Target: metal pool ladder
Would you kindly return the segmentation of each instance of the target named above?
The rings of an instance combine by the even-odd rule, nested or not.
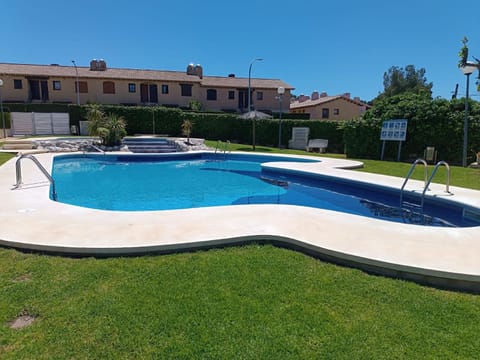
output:
[[[32,160],[46,177],[52,186],[52,196],[54,201],[58,200],[57,199],[57,195],[55,187],[55,182],[54,180],[48,172],[41,164],[38,160],[37,158],[30,154],[23,154],[17,159],[16,164],[16,183],[14,187],[14,189],[16,189],[20,188],[23,183],[22,179],[21,166],[21,160],[25,158]]]
[[[439,161],[435,166],[430,177],[428,177],[427,168],[427,162],[423,159],[417,159],[412,165],[409,172],[406,177],[400,191],[400,207],[402,208],[404,204],[408,204],[403,201],[403,195],[404,189],[413,172],[415,168],[418,163],[422,163],[424,166],[424,188],[421,195],[421,200],[420,205],[418,205],[407,203],[411,206],[420,208],[421,211],[423,211],[424,201],[426,191],[429,190],[429,187],[440,166],[444,165],[447,171],[446,188],[445,192],[450,193],[449,189],[450,181],[450,168],[447,162],[443,161]]]
[[[228,139],[224,144],[223,149],[224,159],[226,156],[226,155],[227,150],[230,154],[230,142]],[[215,149],[215,154],[216,154],[218,150],[219,152],[221,151],[220,148],[222,144],[222,141],[218,140]]]

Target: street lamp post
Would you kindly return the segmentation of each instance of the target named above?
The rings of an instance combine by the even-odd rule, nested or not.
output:
[[[279,124],[278,143],[278,147],[280,150],[281,146],[281,136],[282,116],[282,104],[283,96],[285,92],[285,88],[283,87],[278,87],[277,90],[278,95],[277,98],[279,102]]]
[[[3,81],[4,80],[0,79],[0,109],[2,121],[3,131],[3,137],[6,138],[6,130],[5,119],[3,109],[3,104],[1,88],[3,87]]]
[[[468,121],[469,109],[468,105],[469,91],[469,78],[471,74],[476,70],[476,64],[467,63],[460,68],[463,74],[466,75],[466,85],[465,108],[465,112],[463,138],[462,166],[465,167],[467,166],[467,158],[468,136]]]
[[[263,61],[263,59],[261,58],[256,58],[251,61],[251,62],[249,66],[248,81],[248,112],[252,111],[251,106],[251,73],[252,65],[257,61]],[[253,116],[252,123],[252,145],[254,151],[255,149],[255,133],[256,121],[255,116]]]
[[[77,65],[76,66],[75,60],[71,60],[75,68],[76,76],[76,86],[75,84],[76,89],[76,93],[77,105],[80,105],[80,100],[79,85],[79,81]]]

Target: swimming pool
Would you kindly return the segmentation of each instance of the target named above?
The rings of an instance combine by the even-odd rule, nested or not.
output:
[[[57,201],[94,209],[126,211],[170,210],[229,205],[264,204],[286,204],[326,209],[385,220],[413,224],[439,226],[477,226],[479,222],[463,217],[463,208],[449,204],[426,201],[423,212],[398,208],[399,193],[371,186],[367,187],[350,182],[331,181],[318,175],[310,176],[262,168],[261,164],[265,162],[280,161],[312,162],[312,160],[274,156],[199,153],[195,154],[166,156],[98,155],[77,155],[59,156],[54,159],[52,174],[55,180],[57,192]]]
[[[12,188],[16,172],[16,158],[0,166],[0,189],[2,224],[0,228],[0,246],[66,255],[85,256],[118,256],[189,251],[257,242],[268,242],[302,251],[332,261],[384,275],[413,280],[424,284],[480,292],[479,227],[447,227],[417,226],[310,207],[278,204],[261,204],[234,206],[218,206],[160,211],[108,211],[70,205],[55,201],[48,201],[50,186],[44,175],[33,162],[22,163],[23,185],[19,188]],[[378,192],[398,192],[403,182],[403,178],[346,170],[360,167],[362,162],[333,158],[321,158],[322,162],[314,163],[287,162],[262,164],[262,169],[279,174],[296,174],[318,176],[336,184],[358,184],[367,189],[371,186]],[[477,218],[480,207],[480,191],[451,186],[451,194],[445,194],[445,185],[432,184],[427,199],[435,199],[440,206],[443,198],[456,206],[476,210]],[[45,169],[52,169],[55,159],[66,155],[42,153],[35,156]],[[412,180],[406,190],[412,193],[422,191],[424,182]]]

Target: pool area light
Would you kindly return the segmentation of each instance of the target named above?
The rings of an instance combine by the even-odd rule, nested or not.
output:
[[[252,111],[251,106],[251,75],[252,65],[257,61],[263,61],[263,58],[256,58],[251,61],[249,66],[248,81],[248,112]],[[255,126],[256,121],[255,117],[253,117],[252,122],[252,145],[254,151],[255,149]]]
[[[282,104],[283,96],[285,92],[285,88],[283,87],[278,87],[277,90],[278,95],[276,98],[279,102],[279,126],[278,143],[278,147],[280,150],[281,146],[281,136],[282,108]]]
[[[3,133],[3,137],[6,138],[6,128],[4,114],[3,109],[3,105],[1,89],[3,86],[3,81],[4,80],[0,79],[0,110],[2,119]]]
[[[463,66],[459,68],[465,76],[466,74],[466,85],[465,108],[464,128],[463,139],[463,143],[462,162],[462,166],[465,167],[467,166],[467,155],[468,133],[468,121],[469,109],[468,105],[469,91],[469,80],[470,76],[475,70],[477,68],[475,64],[469,63],[468,62]]]
[[[80,105],[80,99],[79,86],[79,82],[78,71],[77,66],[75,60],[71,60],[75,68],[76,76],[76,93],[77,105]]]

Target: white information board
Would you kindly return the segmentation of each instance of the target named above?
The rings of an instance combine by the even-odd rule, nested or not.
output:
[[[396,119],[394,120],[388,120],[383,122],[381,132],[380,140],[389,141],[405,141],[406,139],[407,125],[408,119]]]

